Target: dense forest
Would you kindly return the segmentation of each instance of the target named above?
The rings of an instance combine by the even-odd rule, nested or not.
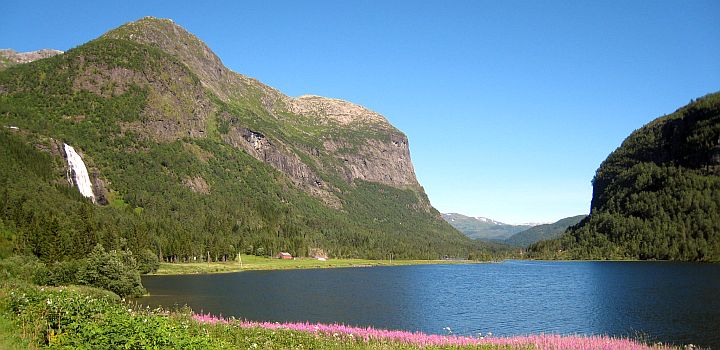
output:
[[[358,179],[348,182],[324,170],[322,180],[332,185],[341,207],[333,207],[304,190],[278,170],[223,140],[229,125],[252,121],[260,127],[267,116],[247,106],[259,106],[257,95],[233,104],[224,103],[203,87],[196,74],[178,58],[154,47],[131,41],[103,37],[57,56],[0,70],[0,180],[0,258],[15,254],[33,254],[45,264],[87,258],[99,245],[108,251],[133,251],[137,260],[148,261],[150,255],[169,262],[233,259],[238,253],[269,255],[285,250],[296,256],[306,256],[319,249],[333,257],[396,258],[487,257],[490,248],[466,238],[440,219],[440,214],[430,206],[422,188],[401,188]],[[105,185],[102,205],[93,204],[68,183],[62,148],[64,142],[79,150],[92,175]],[[169,126],[195,122],[181,117],[196,114],[201,107],[211,111],[207,118],[208,128],[202,137],[191,135],[170,139],[156,140],[129,125],[161,116]],[[342,130],[334,133],[352,141],[377,136],[378,130]],[[272,132],[283,132],[286,140],[292,137],[276,119]],[[212,101],[212,108],[195,105],[199,101]]]
[[[720,94],[716,93],[701,98],[669,115],[657,119],[631,134],[600,166],[593,180],[593,196],[590,216],[572,228],[558,239],[540,242],[530,247],[530,254],[535,257],[568,259],[650,259],[700,261],[720,261]]]

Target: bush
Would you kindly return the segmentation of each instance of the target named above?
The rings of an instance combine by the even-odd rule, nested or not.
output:
[[[159,258],[151,251],[149,249],[145,249],[140,252],[137,257],[138,267],[139,273],[144,274],[156,271],[159,268],[160,264]]]
[[[119,251],[113,250],[106,252],[102,245],[98,244],[89,255],[84,265],[80,267],[77,275],[78,283],[98,287],[111,291],[121,296],[141,296],[146,292],[141,282],[137,264],[130,251],[126,250]]]
[[[33,344],[33,348],[92,349],[205,349],[231,348],[226,343],[211,336],[206,331],[208,327],[189,321],[185,321],[149,310],[135,307],[131,304],[121,302],[118,296],[106,291],[90,287],[73,286],[69,287],[40,287],[23,284],[6,285],[0,289],[0,311],[11,314],[23,338]]]
[[[115,251],[106,252],[102,246],[97,244],[87,259],[61,261],[47,265],[34,256],[14,256],[0,260],[0,280],[19,280],[39,285],[54,286],[79,284],[102,288],[122,296],[141,296],[146,292],[141,283],[138,265],[129,250]],[[153,256],[154,260],[148,257],[144,259],[146,268],[157,269],[158,263],[157,258]]]
[[[75,260],[56,262],[49,266],[49,280],[43,284],[52,285],[65,285],[76,284],[78,280],[77,274],[81,267],[82,267],[87,263],[84,258],[80,260]]]
[[[35,282],[36,279],[42,280],[46,280],[48,271],[44,263],[43,263],[36,257],[31,255],[29,256],[16,255],[0,260],[0,277],[5,280],[16,279],[28,282]]]

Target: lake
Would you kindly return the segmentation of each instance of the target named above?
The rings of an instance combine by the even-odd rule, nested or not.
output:
[[[306,321],[447,334],[446,326],[455,334],[508,336],[543,333],[627,336],[646,340],[720,347],[720,265],[665,262],[577,262],[507,261],[493,264],[427,265],[306,270],[256,271],[210,275],[164,276],[144,276],[142,281],[152,296],[141,298],[140,303],[153,306],[189,305],[196,311],[261,321]]]

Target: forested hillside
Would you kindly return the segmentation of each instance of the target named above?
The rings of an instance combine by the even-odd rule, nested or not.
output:
[[[125,249],[152,254],[169,262],[195,259],[230,260],[239,252],[262,255],[286,251],[301,257],[319,249],[334,257],[401,258],[475,257],[485,248],[463,236],[442,220],[415,179],[407,145],[407,138],[378,114],[347,102],[313,96],[290,98],[269,87],[227,69],[202,42],[171,21],[148,18],[118,28],[97,39],[56,56],[10,67],[0,72],[0,196],[0,254],[35,254],[48,263],[86,256],[98,242],[108,249]],[[63,142],[78,150],[88,167],[99,202],[94,205],[68,184]]]
[[[576,216],[565,218],[553,223],[534,226],[524,231],[519,232],[504,240],[504,243],[512,246],[525,247],[542,240],[552,239],[558,237],[570,227],[579,223],[587,215],[580,215]]]
[[[609,259],[613,258],[685,260],[690,261],[720,261],[720,94],[714,93],[701,98],[669,115],[658,118],[630,135],[600,166],[593,180],[593,196],[590,216],[558,239],[540,242],[530,247],[531,255],[538,257],[580,259]]]

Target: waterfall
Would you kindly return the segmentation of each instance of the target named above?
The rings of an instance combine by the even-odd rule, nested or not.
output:
[[[92,188],[92,184],[90,180],[86,166],[79,154],[75,151],[73,147],[66,144],[64,144],[64,148],[69,168],[67,172],[67,179],[70,185],[76,185],[83,196],[91,199],[94,204],[95,202],[95,197]]]

